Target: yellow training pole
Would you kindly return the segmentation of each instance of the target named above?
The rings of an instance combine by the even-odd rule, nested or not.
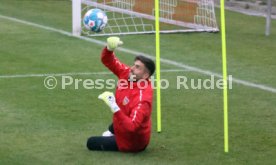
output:
[[[224,5],[224,0],[222,0],[220,1],[221,7],[221,27],[222,45],[222,60],[223,78],[223,96],[224,114],[224,151],[227,153],[229,151],[228,140],[228,95],[227,90],[228,86],[227,79],[227,66],[226,49],[226,40],[225,23],[225,15],[224,10],[225,12]]]
[[[161,98],[160,81],[160,43],[159,20],[159,0],[155,0],[155,26],[156,34],[155,32],[156,40],[156,69],[157,87],[157,121],[157,132],[161,132]]]

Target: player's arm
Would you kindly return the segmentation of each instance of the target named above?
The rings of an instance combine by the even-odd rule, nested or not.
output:
[[[151,111],[151,104],[147,101],[140,100],[136,106],[131,110],[131,115],[129,116],[125,115],[121,110],[120,112],[120,108],[117,104],[113,93],[111,92],[105,92],[101,94],[100,94],[98,98],[104,101],[110,108],[110,109],[114,114],[114,116],[119,122],[120,127],[122,127],[129,132],[134,132],[139,128],[141,127],[144,120],[150,117]]]
[[[130,68],[121,62],[119,60],[115,55],[114,51],[118,46],[122,44],[122,41],[117,37],[109,37],[107,40],[107,45],[102,51],[101,56],[101,60],[104,65],[118,77],[120,77],[120,73],[121,74],[125,71],[129,69]]]
[[[143,121],[150,117],[151,109],[150,103],[145,101],[140,103],[132,110],[132,111],[130,116],[125,115],[122,111],[117,111],[114,115],[113,117],[117,119],[118,122],[120,127],[125,129],[126,131],[131,132],[136,132],[137,129],[143,127]]]

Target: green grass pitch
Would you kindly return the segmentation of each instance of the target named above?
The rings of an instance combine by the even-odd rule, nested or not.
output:
[[[169,80],[171,86],[162,92],[162,133],[156,133],[156,111],[154,106],[152,117],[152,133],[151,142],[146,151],[136,154],[130,154],[114,152],[91,152],[86,149],[86,139],[92,135],[100,135],[107,127],[111,120],[112,115],[108,108],[96,98],[105,89],[84,89],[81,84],[77,90],[73,85],[63,89],[59,85],[54,89],[50,90],[44,87],[43,83],[45,76],[37,77],[30,75],[35,74],[75,73],[95,73],[108,71],[100,62],[100,53],[103,46],[56,32],[14,21],[0,17],[0,165],[21,164],[114,164],[152,165],[157,164],[193,165],[197,164],[212,165],[216,164],[247,165],[255,164],[270,165],[276,164],[276,78],[275,74],[276,70],[276,21],[272,20],[272,31],[269,37],[264,36],[265,26],[265,18],[248,16],[226,11],[226,25],[228,74],[239,80],[247,81],[244,85],[233,81],[233,89],[229,90],[229,153],[224,153],[223,132],[223,113],[222,90],[218,89],[210,90],[176,89],[176,76],[185,76],[190,79],[207,79],[211,76],[189,70],[161,73],[161,78]],[[188,33],[184,34],[171,34],[161,35],[161,58],[220,74],[221,70],[221,38],[220,33]],[[69,32],[71,31],[71,0],[54,1],[0,0],[0,16],[6,16]],[[155,50],[155,35],[128,35],[120,37],[124,42],[123,48],[141,52],[154,56]],[[105,79],[116,78],[110,74],[91,74],[87,75],[71,75],[76,79]],[[118,57],[124,62],[131,65],[133,61],[133,55],[122,51],[116,51]],[[181,67],[161,62],[161,70],[181,70]],[[253,83],[271,88],[267,90],[249,86]],[[93,39],[105,41],[106,37],[93,37]],[[61,82],[61,77],[56,75],[57,81]],[[218,22],[220,13],[216,12]],[[21,75],[28,75],[25,77],[17,77]]]

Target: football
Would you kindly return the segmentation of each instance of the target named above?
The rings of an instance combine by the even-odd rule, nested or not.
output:
[[[86,29],[97,33],[102,31],[105,27],[107,25],[108,19],[106,13],[100,9],[89,9],[85,14],[83,18],[83,23]]]

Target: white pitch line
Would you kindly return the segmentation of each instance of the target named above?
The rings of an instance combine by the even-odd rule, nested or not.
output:
[[[50,31],[56,32],[70,37],[73,37],[93,43],[100,45],[106,45],[106,43],[98,40],[86,37],[80,36],[74,36],[69,32],[62,30],[34,23],[28,21],[22,20],[8,16],[0,15],[0,18],[20,23],[43,29]],[[209,76],[213,75],[220,78],[222,77],[222,75],[208,70],[201,69],[197,67],[191,66],[181,63],[174,61],[168,59],[160,58],[160,61],[163,63],[175,66],[192,71],[205,75],[209,75]],[[274,93],[276,93],[276,88],[271,87],[261,84],[254,83],[247,81],[239,79],[232,77],[232,81],[238,84],[242,84],[242,85],[263,90]],[[139,52],[124,48],[118,48],[120,51],[128,53],[135,56],[139,54],[142,55],[146,56],[152,59],[156,58],[152,56],[151,55],[140,52]]]
[[[0,75],[0,79],[4,79],[17,78],[24,78],[39,77],[56,76],[69,76],[86,75],[107,75],[112,73],[110,72],[84,72],[82,73],[54,73],[50,74],[52,73],[40,74],[25,74],[9,75]]]
[[[89,75],[109,75],[113,73],[109,72],[72,72],[70,73],[53,73],[37,74],[23,74],[7,75],[0,75],[0,79],[4,79],[19,78],[26,78],[39,77],[56,76],[72,76]],[[173,72],[187,72],[187,70],[171,69],[167,69],[169,70],[161,70],[162,73]]]
[[[162,70],[160,71],[164,73],[175,72],[188,72],[191,70],[185,69],[168,69],[164,70]]]

